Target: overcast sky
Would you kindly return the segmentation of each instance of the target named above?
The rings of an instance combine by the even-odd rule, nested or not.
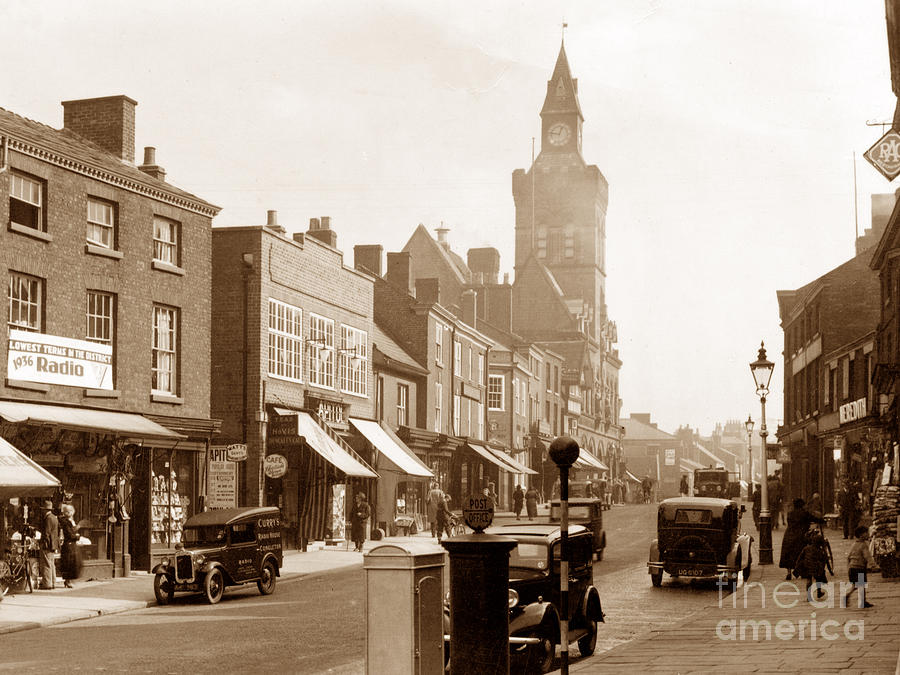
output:
[[[512,273],[514,212],[510,173],[531,164],[531,138],[541,135],[539,113],[560,44],[562,21],[567,21],[566,48],[585,118],[583,154],[610,181],[607,240],[609,315],[618,325],[623,413],[648,412],[668,432],[688,423],[707,434],[719,421],[760,417],[749,366],[762,339],[777,364],[768,409],[770,428],[782,417],[782,338],[775,292],[804,285],[852,256],[854,235],[853,152],[857,158],[860,229],[869,223],[869,194],[895,189],[860,157],[883,133],[865,122],[889,119],[893,113],[883,1],[712,0],[527,3],[396,0],[376,2],[90,2],[6,0],[3,12],[8,35],[0,44],[4,73],[0,107],[60,128],[63,100],[125,93],[137,101],[137,159],[152,144],[170,182],[224,208],[215,225],[260,225],[271,208],[288,231],[305,231],[310,217],[330,215],[348,265],[354,244],[382,242],[386,251],[399,250],[420,222],[431,228],[446,224],[454,251],[489,245],[500,249],[502,270]]]

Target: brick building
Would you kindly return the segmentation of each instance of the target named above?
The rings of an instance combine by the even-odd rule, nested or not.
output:
[[[211,410],[222,419],[221,444],[246,443],[248,458],[238,465],[241,504],[269,504],[281,506],[286,545],[303,547],[309,540],[344,539],[348,505],[357,489],[373,498],[377,473],[371,464],[372,451],[351,420],[372,420],[375,415],[375,386],[371,361],[373,326],[373,281],[369,275],[345,265],[329,217],[311,219],[309,231],[288,236],[272,210],[265,226],[214,228],[212,235],[213,282],[212,377]]]
[[[814,492],[820,493],[825,511],[833,511],[841,476],[861,476],[869,448],[882,444],[880,425],[872,414],[876,407],[871,382],[875,365],[874,342],[881,315],[879,278],[870,266],[873,254],[872,243],[877,241],[884,225],[873,202],[873,229],[877,232],[859,237],[856,256],[799,289],[778,291],[779,309],[784,336],[784,423],[776,432],[783,449],[779,457],[788,498],[800,497],[808,500]]]
[[[97,577],[124,573],[131,567],[149,569],[153,557],[171,550],[180,539],[182,522],[202,504],[206,493],[206,451],[218,423],[209,415],[211,223],[219,208],[166,182],[153,148],[146,148],[143,165],[135,167],[135,101],[124,95],[64,102],[64,127],[59,130],[0,109],[0,219],[7,224],[0,234],[0,274],[6,278],[8,339],[0,343],[0,361],[10,364],[0,386],[0,434],[58,477],[65,493],[53,499],[72,501],[83,533],[93,542],[86,552],[87,575]]]

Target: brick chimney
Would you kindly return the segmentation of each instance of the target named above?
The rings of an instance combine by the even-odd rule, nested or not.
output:
[[[467,255],[467,263],[469,268],[475,277],[480,279],[482,283],[492,284],[496,284],[498,279],[500,263],[500,255],[497,249],[492,247],[469,249]]]
[[[286,235],[287,231],[284,227],[278,224],[277,214],[277,210],[267,210],[267,221],[265,227],[274,231],[282,235]]]
[[[464,323],[474,328],[476,327],[477,317],[477,295],[476,291],[472,289],[468,289],[462,293],[461,300],[461,318]]]
[[[124,95],[86,99],[63,101],[64,113],[64,129],[75,133],[123,160],[134,164],[135,156],[135,109],[137,102]]]
[[[382,275],[382,263],[383,247],[379,244],[371,244],[367,245],[354,245],[354,265],[356,269],[365,271],[379,277]]]
[[[138,167],[139,170],[161,181],[165,181],[166,173],[165,169],[156,163],[156,148],[148,146],[144,148],[144,159],[143,164]]]
[[[440,284],[438,278],[419,278],[415,280],[415,294],[417,301],[429,304],[440,304]]]
[[[386,280],[408,293],[412,293],[412,281],[411,258],[410,253],[405,251],[399,252],[387,252],[387,272],[385,276]]]
[[[337,248],[337,236],[335,232],[331,230],[331,216],[324,216],[320,218],[311,218],[308,235],[319,240],[333,248]]]

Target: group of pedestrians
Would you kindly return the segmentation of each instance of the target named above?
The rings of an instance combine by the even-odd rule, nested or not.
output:
[[[513,493],[513,510],[517,520],[521,518],[522,509],[524,504],[527,516],[529,520],[533,520],[537,515],[537,505],[539,501],[539,492],[531,485],[527,491],[523,491],[522,486],[517,484]]]
[[[450,496],[444,492],[436,481],[433,481],[427,494],[426,499],[426,514],[431,527],[431,535],[437,538],[439,544],[444,535],[448,537],[452,536],[452,529],[455,519],[449,506]]]
[[[81,557],[78,545],[80,538],[77,525],[74,519],[75,510],[73,505],[65,503],[60,506],[60,517],[55,514],[52,500],[46,500],[42,506],[39,527],[40,536],[39,543],[40,554],[39,561],[40,582],[38,588],[44,590],[54,590],[56,580],[55,555],[60,552],[60,572],[66,588],[72,588],[72,581],[81,576]]]

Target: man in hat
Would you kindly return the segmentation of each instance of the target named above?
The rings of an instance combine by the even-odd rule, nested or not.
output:
[[[54,556],[59,547],[59,525],[57,517],[53,512],[53,504],[51,500],[47,500],[43,503],[40,524],[40,554],[39,565],[41,580],[39,588],[49,590],[55,588],[55,567]]]

